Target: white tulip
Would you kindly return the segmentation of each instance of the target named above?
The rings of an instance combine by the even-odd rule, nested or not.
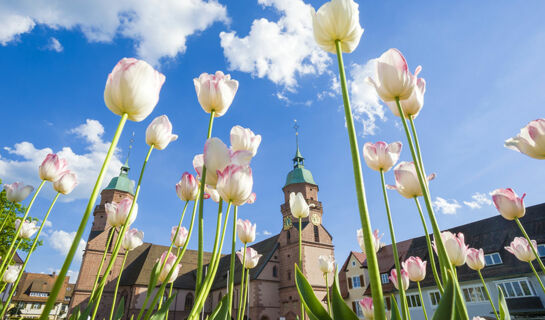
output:
[[[15,182],[11,184],[6,184],[5,183],[4,188],[6,191],[6,197],[8,201],[13,202],[21,202],[26,199],[29,195],[34,189],[32,186],[28,185],[24,185],[24,183],[20,182]]]
[[[234,151],[245,150],[250,151],[253,157],[255,156],[258,148],[261,142],[261,135],[255,135],[253,131],[247,128],[244,128],[238,125],[232,128],[230,134],[231,149]]]
[[[239,206],[245,204],[247,200],[250,196],[252,191],[253,184],[252,169],[248,166],[228,165],[221,173],[218,169],[217,176],[217,184],[216,189],[223,200],[227,202],[232,202],[234,205]]]
[[[32,236],[39,228],[40,227],[36,226],[36,221],[28,222],[30,221],[24,220],[19,233],[19,237],[26,239],[30,239]],[[16,219],[14,223],[15,225],[15,229],[18,230],[21,223],[21,219]]]
[[[290,200],[289,198],[290,209],[293,216],[298,219],[301,218],[305,218],[309,216],[310,208],[302,194],[302,193],[298,192],[296,195],[293,191],[291,194],[290,192]]]
[[[127,231],[126,232],[122,242],[122,246],[125,250],[129,251],[133,250],[143,244],[143,239],[144,235],[143,231],[140,231],[134,228]]]
[[[12,265],[8,267],[3,277],[2,281],[6,283],[13,283],[16,281],[21,270],[21,266],[16,265]]]
[[[321,255],[318,257],[319,267],[322,273],[330,273],[334,271],[335,265],[335,261],[332,255]]]
[[[395,178],[396,186],[387,185],[388,188],[397,190],[402,196],[409,199],[423,195],[415,167],[413,162],[400,162],[394,169]],[[435,179],[435,174],[432,174],[427,177],[426,183],[431,180]]]
[[[116,227],[121,226],[127,221],[130,211],[133,200],[129,198],[125,198],[118,203],[113,202],[105,204],[105,210],[107,214],[107,223],[112,227]],[[133,223],[137,216],[138,212],[138,204],[134,203],[133,211],[127,224],[130,225]]]
[[[367,165],[372,169],[377,171],[381,170],[385,172],[391,169],[399,159],[400,154],[402,146],[401,142],[395,142],[390,144],[380,141],[374,144],[369,142],[364,144],[363,151],[363,157]]]
[[[146,129],[146,143],[151,146],[159,150],[162,150],[167,147],[170,142],[177,140],[178,135],[172,134],[172,125],[167,116],[163,115],[155,118]]]
[[[56,191],[65,195],[71,193],[78,183],[77,175],[71,171],[67,171],[56,181],[53,183],[53,187]]]
[[[199,103],[205,112],[210,113],[215,110],[214,116],[217,117],[221,116],[226,113],[233,101],[239,85],[238,81],[231,79],[230,75],[224,75],[222,71],[218,71],[214,74],[202,73],[199,77],[194,79],[194,83]]]

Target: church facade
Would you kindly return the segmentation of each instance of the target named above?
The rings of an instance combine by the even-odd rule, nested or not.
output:
[[[299,258],[298,243],[299,239],[298,222],[291,214],[289,204],[289,193],[294,192],[301,192],[309,204],[313,204],[309,217],[302,220],[302,271],[314,289],[319,300],[324,301],[327,291],[324,278],[319,268],[318,259],[320,255],[335,255],[331,236],[322,224],[323,207],[318,198],[319,189],[310,171],[304,167],[304,160],[297,146],[293,169],[288,174],[283,189],[284,200],[280,207],[281,217],[278,218],[279,233],[269,238],[256,243],[250,246],[263,255],[258,265],[250,271],[250,286],[247,305],[247,319],[266,320],[295,320],[300,311],[300,299],[295,285],[294,266]],[[133,197],[134,186],[128,176],[129,168],[127,162],[121,169],[120,175],[112,179],[108,187],[102,191],[100,204],[95,207],[93,224],[84,254],[77,282],[70,303],[70,310],[86,307],[103,253],[106,249],[108,254],[104,265],[108,264],[113,245],[106,247],[108,237],[113,230],[106,224],[105,202],[117,202],[126,197]],[[149,243],[144,244],[128,254],[127,261],[121,278],[118,299],[125,298],[125,318],[129,319],[132,314],[138,314],[145,298],[150,273],[156,261],[168,247]],[[182,267],[179,277],[173,282],[173,291],[177,297],[170,307],[169,319],[185,319],[193,306],[197,261],[197,251],[187,249],[182,260]],[[227,292],[228,275],[230,255],[226,255],[221,258],[214,282],[204,308],[204,314],[210,313]],[[112,271],[107,275],[108,279],[97,316],[99,318],[108,317],[113,297],[113,290],[120,272],[123,256],[126,252],[121,251]],[[237,258],[235,273],[235,288],[233,306],[235,313],[238,306],[240,279],[242,267]],[[205,264],[209,261],[212,253],[204,252]],[[112,244],[118,235],[112,234]],[[330,273],[329,280],[334,276]]]

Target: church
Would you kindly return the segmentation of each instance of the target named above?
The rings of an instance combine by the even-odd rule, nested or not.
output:
[[[302,220],[302,270],[320,300],[325,302],[326,290],[325,280],[319,268],[318,259],[319,255],[334,255],[332,237],[322,224],[323,207],[318,198],[318,186],[309,170],[305,168],[303,157],[297,145],[292,169],[288,174],[282,190],[284,198],[280,208],[281,217],[277,217],[280,233],[250,246],[263,255],[256,267],[250,271],[250,286],[246,319],[265,320],[295,320],[300,311],[300,301],[294,278],[294,265],[298,260],[298,221],[292,217],[289,204],[289,193],[294,192],[301,192],[308,203],[313,205],[309,217]],[[127,161],[121,168],[119,176],[113,178],[101,194],[100,204],[94,209],[94,219],[83,257],[79,274],[70,303],[70,312],[77,307],[84,308],[87,304],[104,250],[111,254],[113,244],[106,248],[107,239],[110,232],[116,232],[106,224],[106,214],[104,205],[109,202],[117,202],[126,197],[134,197],[134,184],[129,177],[129,167]],[[139,312],[145,298],[150,274],[155,263],[167,246],[145,243],[134,250],[129,252],[120,283],[117,299],[125,298],[124,320]],[[182,267],[178,277],[173,284],[173,292],[177,293],[169,312],[169,319],[186,319],[193,305],[198,251],[187,249],[182,260]],[[228,274],[230,257],[229,253],[221,258],[214,282],[204,308],[204,314],[210,314],[227,291]],[[125,253],[122,248],[113,269],[107,276],[108,280],[97,315],[97,319],[108,318],[113,296],[113,292]],[[240,278],[242,267],[237,259],[235,272],[234,313],[238,306]],[[209,262],[212,253],[204,252],[205,263]],[[108,254],[104,265],[110,261]],[[112,244],[118,235],[114,233]]]

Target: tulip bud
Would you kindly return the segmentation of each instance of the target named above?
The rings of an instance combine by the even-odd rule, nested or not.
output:
[[[24,185],[23,182],[15,182],[11,184],[6,184],[5,183],[4,188],[6,192],[6,197],[8,201],[13,202],[21,202],[26,199],[29,195],[34,189],[32,186],[28,185]]]
[[[178,135],[172,134],[172,125],[167,116],[163,115],[155,118],[146,129],[146,143],[150,146],[152,146],[158,150],[162,150],[167,147],[170,142],[177,140]]]
[[[257,266],[259,260],[262,256],[261,254],[257,254],[259,253],[251,247],[247,247],[246,250],[246,254],[244,258],[243,255],[244,250],[242,247],[241,250],[236,252],[237,256],[246,269],[251,269]],[[242,260],[245,259],[245,261]]]
[[[251,225],[253,224],[248,220],[237,219],[237,233],[239,238],[241,242],[246,244],[255,241],[256,233],[256,224]]]
[[[464,236],[462,233],[454,234],[448,231],[443,231],[445,232],[441,232],[441,238],[445,247],[447,255],[451,263],[455,266],[459,266],[463,265],[466,261],[468,247],[465,243]],[[434,239],[433,244],[434,250],[437,252],[436,244]]]
[[[171,241],[177,248],[183,247],[187,240],[188,234],[188,230],[184,227],[182,227],[178,228],[177,226],[173,226],[171,230]]]
[[[374,318],[374,314],[373,299],[370,297],[365,297],[359,301],[359,303],[361,307],[364,318],[368,320],[373,320]]]
[[[10,265],[5,272],[3,277],[2,281],[6,283],[13,283],[16,281],[21,270],[21,266],[17,265]]]
[[[309,216],[310,208],[306,201],[301,192],[298,192],[296,195],[293,191],[291,194],[290,192],[290,200],[289,198],[290,209],[293,216],[298,219],[301,218],[305,218]]]
[[[30,239],[35,232],[40,228],[36,226],[36,221],[32,221],[32,222],[25,220],[24,220],[20,230],[19,233],[19,237],[23,238],[24,239]],[[21,223],[21,219],[16,219],[14,223],[15,225],[15,230],[18,230]]]
[[[527,240],[523,237],[515,237],[513,241],[510,244],[510,246],[505,247],[506,250],[516,256],[517,259],[524,262],[530,262],[536,259],[534,253]],[[531,240],[532,244],[537,253],[537,244],[535,240]]]
[[[468,248],[467,254],[466,263],[468,267],[476,271],[483,269],[485,266],[485,262],[483,249]]]
[[[380,230],[376,229],[373,234],[372,241],[373,241],[373,245],[375,252],[378,252],[381,247],[381,243],[380,240],[382,237],[382,235],[379,236],[379,231]],[[357,234],[357,236],[358,242],[363,253],[366,254],[366,250],[364,240],[363,233],[362,229],[358,229]]]
[[[129,198],[125,198],[118,203],[113,202],[105,204],[105,209],[107,216],[107,222],[111,227],[115,227],[122,226],[126,222],[129,215],[133,200]],[[130,215],[130,219],[127,224],[130,225],[133,223],[137,216],[138,210],[138,204],[134,203],[133,211]]]
[[[335,261],[332,255],[321,255],[318,257],[319,267],[321,272],[325,274],[333,272],[335,268]]]
[[[251,152],[252,156],[255,156],[258,148],[261,142],[261,135],[255,135],[250,129],[242,127],[238,125],[232,128],[230,134],[230,139],[231,147],[233,151],[245,150]]]
[[[423,195],[421,187],[415,167],[414,162],[400,162],[394,169],[395,180],[396,184],[395,186],[388,185],[387,187],[390,189],[395,189],[404,197],[409,199],[417,197]],[[435,178],[435,174],[432,174],[427,177],[427,181],[431,181]]]
[[[403,290],[407,290],[409,286],[409,276],[406,270],[403,269],[400,271],[401,275],[401,282],[403,289]],[[393,284],[394,284],[395,288],[399,290],[398,284],[398,278],[396,269],[392,269],[389,278]]]
[[[372,169],[377,171],[381,170],[385,172],[391,169],[399,159],[400,154],[402,146],[401,142],[395,142],[390,144],[380,141],[374,144],[369,142],[365,143],[363,149],[363,157],[367,165]]]
[[[333,0],[326,3],[319,8],[317,12],[312,8],[311,13],[313,20],[313,30],[315,40],[320,47],[327,52],[336,53],[336,46],[335,42],[339,39],[342,52],[349,53],[355,50],[359,43],[361,37],[364,31],[359,22],[359,15],[358,4],[351,0]]]
[[[156,70],[145,61],[132,58],[122,58],[117,64],[109,75],[106,84],[104,92],[104,98],[106,106],[115,114],[119,115],[128,114],[128,119],[134,121],[139,122],[145,119],[153,110],[158,102],[161,88],[165,80],[165,76]]]
[[[525,214],[525,208],[523,200],[526,194],[524,194],[519,198],[512,188],[508,188],[506,189],[497,189],[492,192],[492,199],[496,208],[505,219],[509,220],[513,220],[516,218],[522,218]]]
[[[161,257],[158,262],[159,262],[159,266],[163,265],[163,263],[165,263],[164,267],[160,274],[159,273],[158,279],[161,283],[162,282],[172,283],[178,276],[179,271],[181,267],[181,263],[175,266],[175,264],[177,258],[173,253],[169,253],[168,258],[166,258],[167,254],[166,250],[161,256]],[[167,276],[172,268],[175,268],[170,278],[169,277],[167,281]],[[165,261],[165,257],[166,259],[166,264]]]
[[[518,135],[505,141],[505,147],[525,154],[530,157],[537,159],[545,159],[545,119],[538,119],[530,122],[524,127],[520,131]]]
[[[231,202],[235,205],[239,206],[246,203],[246,201],[249,197],[252,191],[253,181],[251,168],[248,166],[229,165],[222,171],[217,171],[218,180],[216,188],[222,199],[227,202]]]
[[[65,195],[71,193],[78,183],[77,175],[74,173],[68,170],[56,181],[53,183],[53,187],[56,191]]]
[[[376,80],[367,77],[367,80],[370,84],[374,86],[378,94],[384,102],[395,101],[397,97],[400,101],[405,100],[410,98],[413,92],[416,82],[417,76],[421,70],[420,66],[417,67],[413,76],[409,70],[408,65],[402,53],[396,49],[390,49],[377,58],[376,75]]]
[[[45,180],[47,181],[54,182],[59,179],[62,174],[67,170],[67,163],[65,159],[62,159],[55,154],[48,154],[42,163],[39,167],[39,175],[41,180]]]
[[[402,268],[407,272],[408,276],[411,281],[418,282],[424,280],[426,275],[426,269],[427,261],[422,261],[420,257],[410,256],[406,261],[402,262]]]
[[[184,172],[180,181],[176,185],[176,192],[179,198],[183,201],[190,201],[195,200],[199,190],[199,185],[197,181],[194,176],[187,172]]]
[[[224,75],[222,71],[218,71],[214,74],[202,73],[198,78],[193,79],[199,103],[205,112],[210,113],[215,110],[215,117],[221,116],[227,112],[235,96],[239,85],[238,81],[231,79],[230,75]]]
[[[125,250],[130,251],[131,251],[143,244],[143,241],[144,233],[134,228],[133,229],[127,230],[124,237],[122,242],[122,246]]]
[[[214,187],[215,187],[218,179],[217,174],[218,171],[221,171],[230,164],[231,160],[230,152],[228,148],[220,139],[216,138],[211,138],[206,141],[204,148],[204,152],[203,156],[204,164],[207,170],[206,177],[206,183]],[[195,158],[194,160],[194,166],[195,164]],[[199,161],[197,158],[197,162]]]

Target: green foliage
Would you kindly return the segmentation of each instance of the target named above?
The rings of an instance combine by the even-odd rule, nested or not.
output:
[[[230,319],[228,297],[229,299],[229,295],[225,295],[221,300],[216,308],[210,316],[209,319],[212,320],[226,320]]]
[[[308,315],[310,319],[328,320],[332,319],[321,303],[317,298],[314,293],[312,288],[302,273],[297,265],[295,265],[295,280],[298,292],[301,299],[304,305]]]
[[[358,316],[354,312],[344,301],[341,295],[340,290],[338,283],[338,276],[336,273],[332,289],[332,302],[331,300],[333,319],[354,320],[359,320]]]
[[[508,308],[502,289],[499,287],[498,286],[499,306],[500,316],[500,320],[511,320],[510,314]]]
[[[400,314],[400,313],[397,302],[394,295],[391,295],[392,306],[391,315],[391,320],[401,320],[402,318]]]
[[[122,297],[119,304],[116,309],[115,312],[114,319],[117,320],[121,320],[123,316],[125,307],[125,297]]]
[[[150,320],[165,320],[166,318],[167,311],[168,311],[171,304],[175,298],[176,297],[176,293],[174,293],[162,306],[156,313],[151,316]]]
[[[449,270],[447,277],[448,278],[443,294],[441,298],[437,309],[432,319],[435,320],[454,320],[456,317],[456,305],[455,300],[456,288],[454,282],[454,278],[451,272]]]

